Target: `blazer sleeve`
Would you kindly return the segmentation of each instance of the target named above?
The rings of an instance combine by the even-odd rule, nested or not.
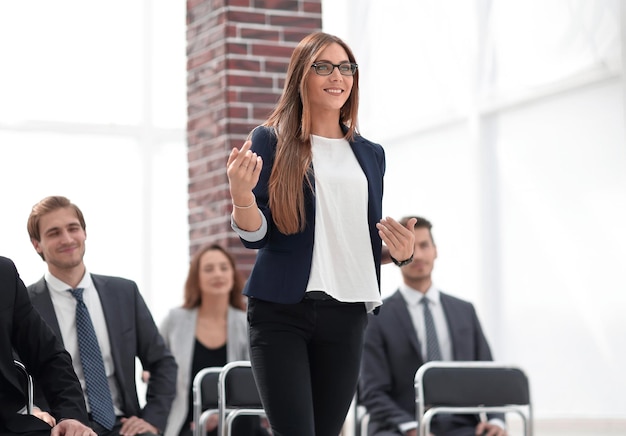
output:
[[[73,369],[70,355],[65,350],[62,344],[31,304],[27,291],[12,262],[4,261],[0,263],[2,270],[1,276],[3,282],[10,283],[15,296],[12,320],[11,341],[15,351],[47,399],[50,408],[50,412],[57,420],[73,418],[87,424],[88,420],[82,389]]]
[[[472,304],[471,308],[472,312],[473,322],[475,326],[474,333],[475,342],[476,350],[475,349],[476,356],[476,360],[483,361],[489,361],[493,360],[492,354],[485,335],[482,329],[482,327],[475,310]]]
[[[481,361],[492,361],[493,359],[491,351],[476,312],[474,306],[471,304],[471,311],[475,328],[474,333],[476,360]],[[488,420],[497,419],[506,422],[506,414],[495,413],[493,414],[488,414]]]
[[[455,354],[455,360],[478,361],[492,361],[493,359],[489,344],[483,330],[474,306],[472,303],[452,297],[448,295],[442,294],[442,303],[446,302],[443,308],[447,307],[446,316],[450,326],[454,326],[453,331],[451,331]],[[505,414],[489,414],[488,419],[498,419],[505,421]],[[462,330],[460,326],[466,326]]]
[[[162,431],[165,429],[170,408],[176,394],[177,364],[159,331],[145,302],[135,286],[135,317],[137,336],[137,354],[144,369],[150,372],[150,378],[147,386],[146,399],[146,404],[142,411],[141,417]]]
[[[251,137],[252,143],[251,150],[262,158],[263,164],[261,172],[257,184],[253,190],[258,208],[265,217],[268,226],[266,234],[261,240],[252,242],[240,238],[243,244],[247,248],[258,249],[264,247],[269,239],[273,228],[273,221],[271,211],[269,207],[269,181],[274,161],[276,142],[277,140],[271,128],[264,126],[258,126],[252,133]]]
[[[170,337],[172,336],[174,330],[175,324],[173,320],[173,315],[171,310],[166,316],[161,323],[159,327],[159,331],[163,339],[166,346],[171,349]]]
[[[228,362],[239,360],[250,360],[248,340],[246,312],[235,308],[229,307],[228,318],[227,358]]]
[[[415,421],[415,417],[398,404],[391,395],[394,383],[393,376],[394,370],[390,367],[388,358],[385,352],[388,346],[384,337],[383,326],[386,319],[380,314],[370,316],[365,335],[361,374],[359,385],[359,400],[366,408],[371,417],[371,420],[385,422],[396,427],[404,423]]]

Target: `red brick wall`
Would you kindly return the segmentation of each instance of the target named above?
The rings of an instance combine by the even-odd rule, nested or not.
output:
[[[247,276],[254,261],[255,252],[244,248],[230,227],[231,206],[225,166],[229,152],[235,146],[240,147],[251,129],[265,120],[277,101],[284,83],[284,76],[292,50],[305,35],[321,29],[321,0],[187,0],[187,21],[188,139],[190,252],[192,253],[202,245],[215,242],[222,244],[234,254],[243,273]]]

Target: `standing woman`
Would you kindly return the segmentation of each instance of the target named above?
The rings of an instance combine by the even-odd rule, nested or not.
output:
[[[340,38],[320,32],[305,37],[295,49],[291,57],[283,93],[275,109],[266,122],[252,132],[251,139],[230,154],[227,166],[233,209],[231,224],[247,248],[258,249],[256,261],[243,293],[248,296],[248,315],[251,361],[255,377],[274,436],[338,436],[357,386],[367,314],[381,304],[380,291],[381,237],[394,259],[410,260],[413,250],[413,233],[390,218],[382,219],[382,200],[385,159],[382,147],[359,136],[356,130],[358,103],[358,67],[350,49]]]
[[[177,388],[164,436],[192,435],[193,409],[192,382],[196,374],[205,367],[222,366],[229,362],[237,360],[249,360],[247,325],[245,311],[246,303],[242,291],[244,282],[236,267],[234,257],[219,245],[206,245],[192,257],[185,286],[183,307],[171,309],[161,326],[161,334],[178,362]],[[254,436],[265,433],[261,430],[259,417],[243,417],[235,421],[234,435],[243,436]],[[217,415],[207,425],[208,435],[216,435]]]

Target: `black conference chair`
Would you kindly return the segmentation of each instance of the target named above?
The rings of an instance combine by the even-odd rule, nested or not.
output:
[[[202,369],[194,378],[193,385],[193,398],[194,436],[204,436],[204,429],[210,416],[218,414],[218,428],[217,435],[222,436],[231,436],[234,419],[238,417],[248,415],[264,417],[265,414],[254,379],[250,361],[236,361],[227,364],[223,367],[214,367]]]
[[[250,361],[235,361],[225,365],[219,375],[218,386],[218,402],[219,416],[218,433],[221,436],[230,436],[232,432],[232,426],[235,419],[241,416],[254,416],[265,417],[265,412],[256,385],[253,375]]]
[[[34,394],[33,381],[32,377],[27,370],[24,364],[17,360],[14,360],[14,364],[20,373],[23,377],[24,381],[24,391],[26,395],[26,412],[31,415],[33,411],[33,404],[34,400],[33,398]]]
[[[424,363],[417,371],[415,377],[416,407],[416,417],[420,436],[429,435],[431,419],[439,413],[456,414],[515,413],[522,417],[524,436],[533,436],[533,423],[529,381],[523,370],[518,367],[492,362],[437,362]]]

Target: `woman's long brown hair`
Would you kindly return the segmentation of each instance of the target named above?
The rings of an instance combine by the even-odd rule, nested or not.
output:
[[[303,230],[306,225],[304,202],[306,185],[311,186],[310,173],[312,158],[310,139],[312,127],[312,115],[306,87],[306,80],[309,74],[314,74],[311,67],[319,53],[331,44],[338,43],[346,52],[350,62],[356,62],[353,54],[349,47],[339,38],[322,32],[317,32],[305,37],[294,50],[290,60],[283,92],[276,107],[264,125],[274,128],[277,135],[277,143],[275,159],[269,182],[269,203],[273,219],[279,231],[284,234],[293,234]],[[351,94],[342,108],[337,122],[348,127],[345,138],[352,141],[357,128],[359,96],[357,71],[354,76]]]

